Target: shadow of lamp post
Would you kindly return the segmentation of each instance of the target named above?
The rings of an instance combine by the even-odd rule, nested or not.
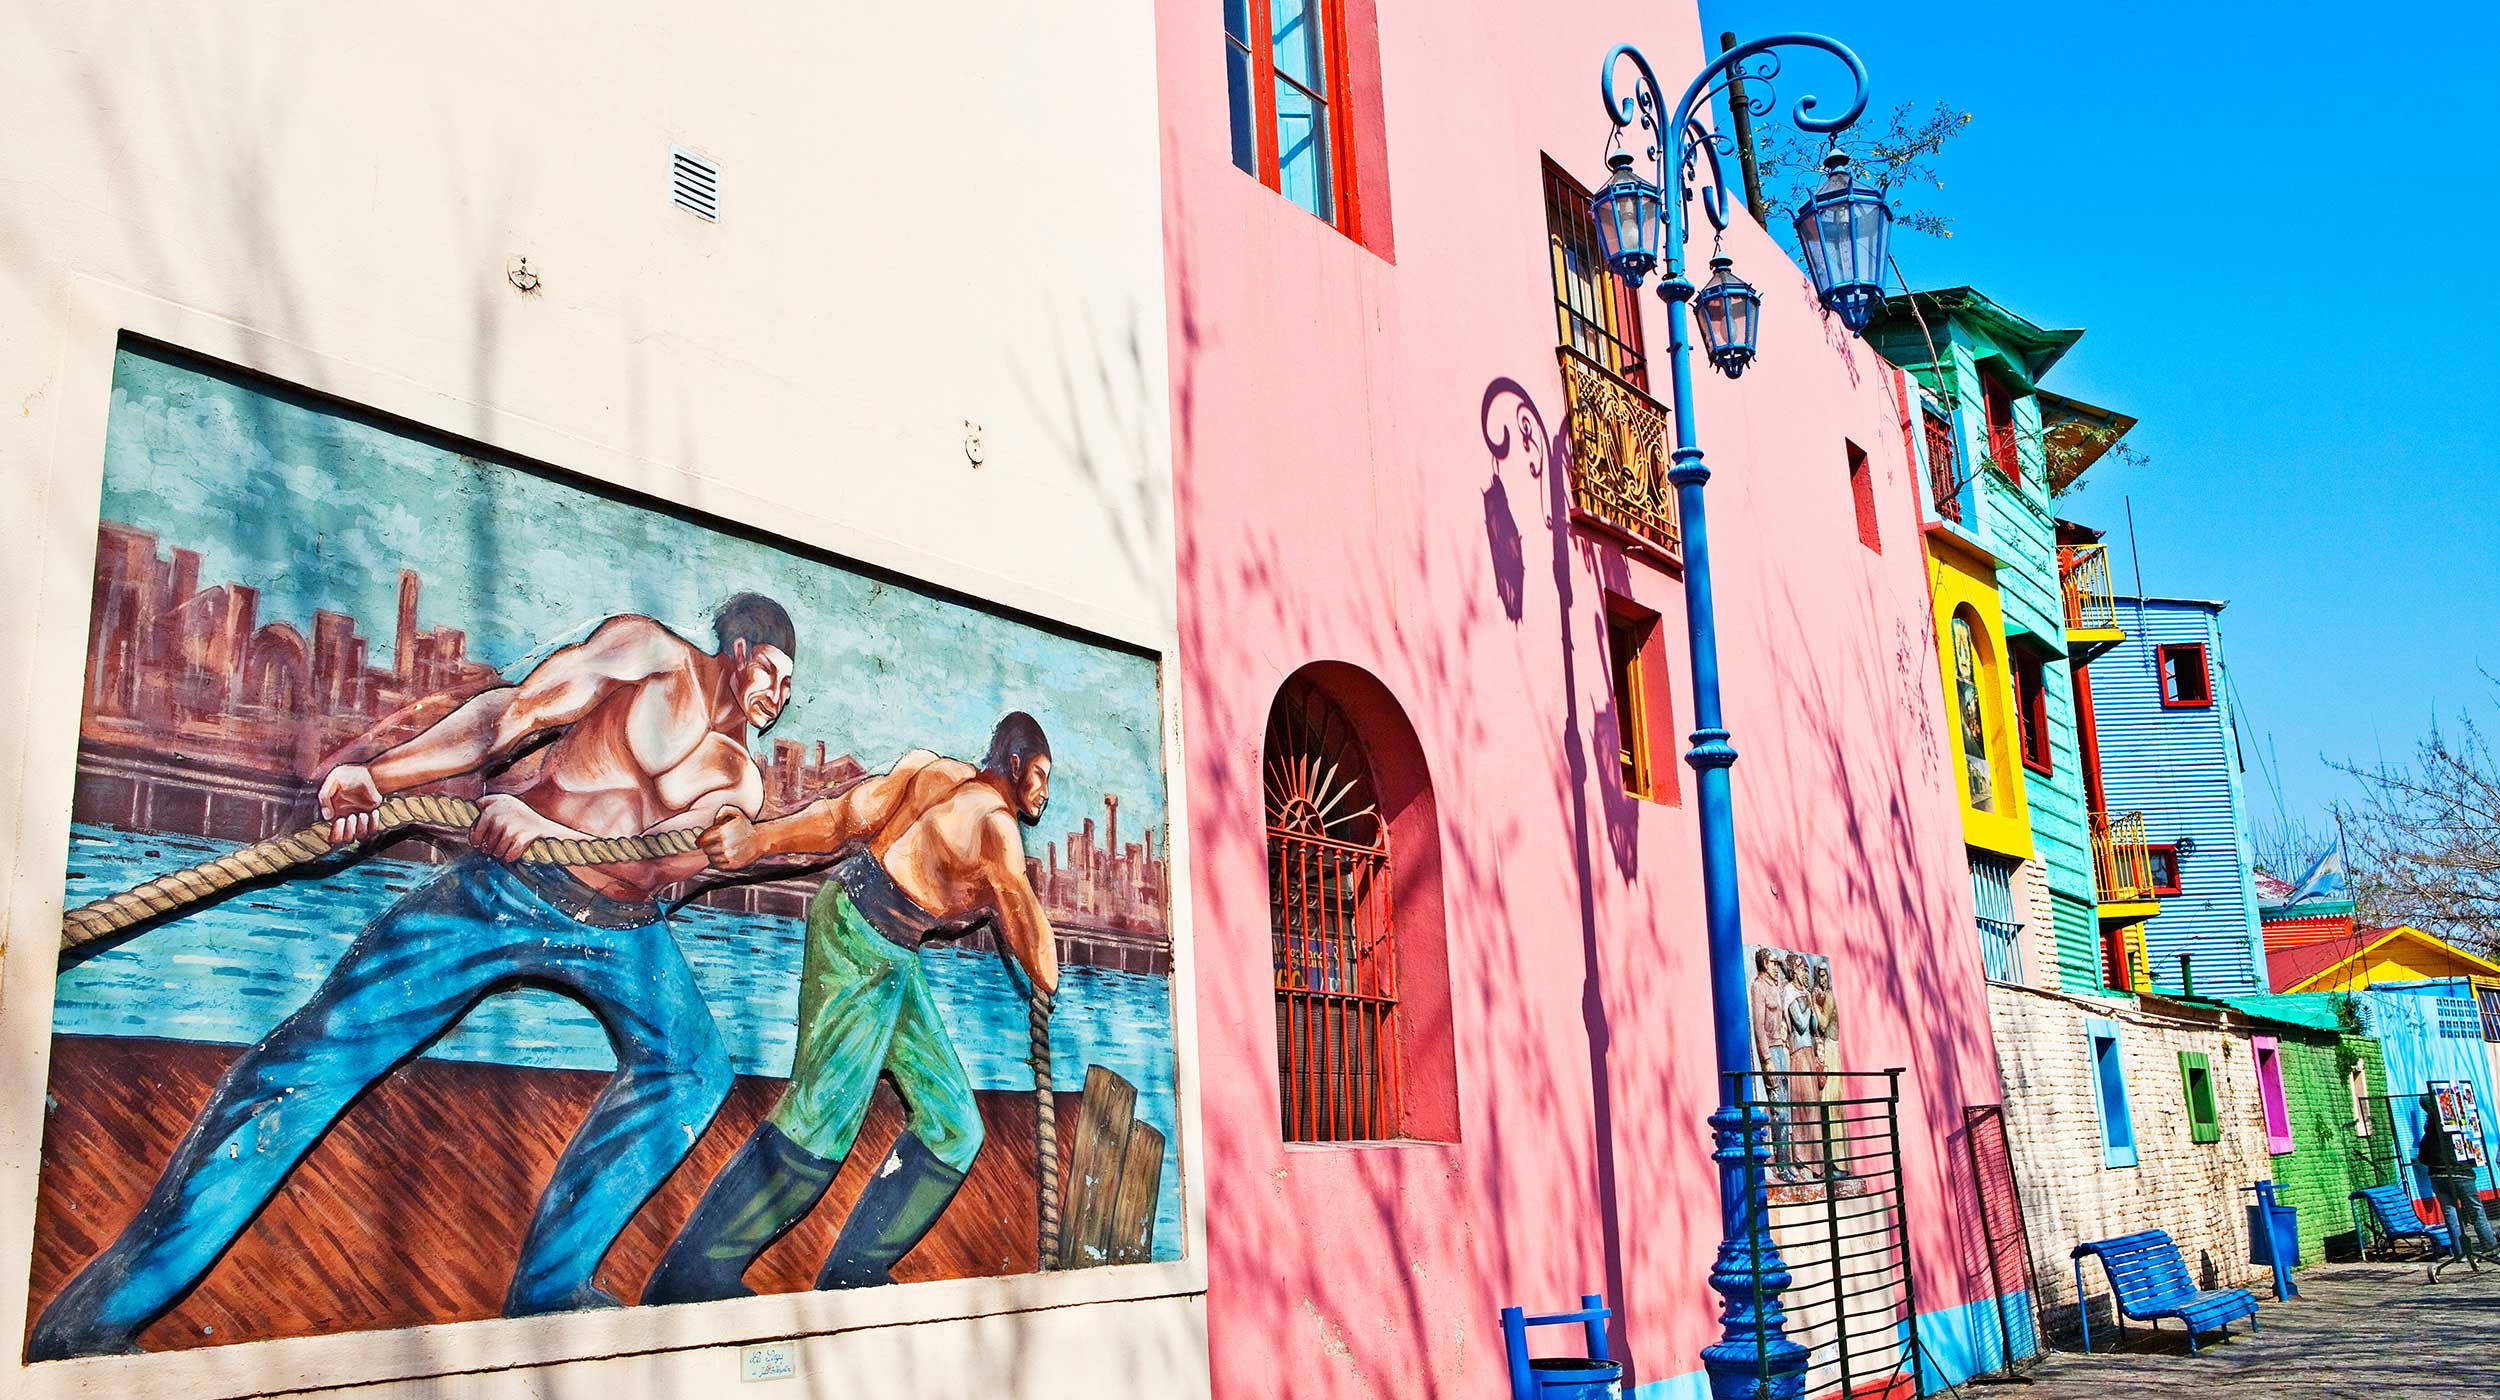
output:
[[[1684,271],[1689,205],[1697,193],[1714,233],[1725,230],[1729,203],[1719,161],[1727,141],[1701,126],[1697,114],[1733,81],[1743,81],[1750,115],[1768,115],[1781,49],[1819,49],[1846,65],[1854,90],[1837,116],[1816,117],[1817,98],[1804,96],[1791,115],[1801,131],[1834,135],[1861,115],[1869,96],[1864,65],[1852,51],[1826,36],[1787,33],[1727,50],[1698,74],[1670,115],[1649,62],[1633,45],[1617,45],[1606,58],[1601,86],[1615,141],[1646,138],[1647,175],[1629,150],[1610,156],[1610,177],[1590,201],[1601,243],[1611,267],[1635,287],[1655,268],[1663,273],[1658,292],[1668,308],[1674,447],[1670,472],[1682,524],[1695,721],[1686,761],[1695,772],[1720,1104],[1708,1121],[1715,1134],[1723,1239],[1709,1282],[1722,1299],[1722,1338],[1701,1350],[1712,1391],[1719,1400],[1785,1400],[1801,1393],[1809,1352],[1785,1336],[1779,1294],[1791,1281],[1765,1223],[1766,1114],[1753,1084],[1729,769],[1737,757],[1721,712],[1710,551],[1703,492],[1708,477],[1693,418],[1688,301],[1712,364],[1732,380],[1754,359],[1761,299],[1713,246],[1712,280],[1697,290]],[[1854,334],[1862,332],[1880,299],[1892,214],[1881,192],[1854,179],[1846,156],[1836,150],[1826,159],[1827,177],[1794,218],[1800,243],[1822,305]],[[1627,59],[1636,75],[1630,96],[1617,99],[1615,76]],[[1707,161],[1709,181],[1696,185],[1697,163]]]

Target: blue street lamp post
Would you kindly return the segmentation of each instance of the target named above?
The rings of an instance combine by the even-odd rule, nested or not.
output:
[[[1733,379],[1754,359],[1760,303],[1755,289],[1734,276],[1728,258],[1713,255],[1713,280],[1698,290],[1684,275],[1688,206],[1696,191],[1715,231],[1726,228],[1728,197],[1718,161],[1724,140],[1701,127],[1696,114],[1736,75],[1761,94],[1748,104],[1753,116],[1770,112],[1769,84],[1783,48],[1820,49],[1844,62],[1855,84],[1850,100],[1835,118],[1814,117],[1815,97],[1803,97],[1791,113],[1800,130],[1829,135],[1853,123],[1869,99],[1864,65],[1848,48],[1822,35],[1792,34],[1759,39],[1722,54],[1696,77],[1669,117],[1646,57],[1631,45],[1619,45],[1606,57],[1602,87],[1607,113],[1617,130],[1648,134],[1654,175],[1644,176],[1627,150],[1610,157],[1611,176],[1591,202],[1608,263],[1635,287],[1655,267],[1664,272],[1658,292],[1667,305],[1675,446],[1669,473],[1681,519],[1696,726],[1685,761],[1694,769],[1720,1101],[1708,1123],[1715,1132],[1723,1237],[1709,1282],[1722,1299],[1722,1338],[1701,1351],[1714,1396],[1722,1400],[1786,1400],[1801,1392],[1808,1351],[1785,1336],[1779,1295],[1791,1280],[1768,1233],[1763,1172],[1767,1119],[1754,1092],[1729,769],[1737,757],[1722,716],[1709,540],[1703,489],[1710,475],[1694,432],[1687,308],[1690,301],[1712,364]],[[1796,215],[1796,229],[1822,304],[1853,333],[1861,332],[1881,298],[1891,213],[1880,192],[1853,180],[1846,157],[1836,152],[1826,161],[1827,178]],[[1637,74],[1632,96],[1617,100],[1614,75],[1627,58]],[[1695,190],[1696,163],[1707,160],[1710,180]]]

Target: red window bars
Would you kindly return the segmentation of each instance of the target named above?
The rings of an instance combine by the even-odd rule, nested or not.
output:
[[[1380,1140],[1399,1136],[1402,1113],[1396,1025],[1396,966],[1386,834],[1367,757],[1343,712],[1307,681],[1295,680],[1279,694],[1266,729],[1264,779],[1282,1131],[1291,1142]]]
[[[1960,467],[1952,425],[1949,418],[1930,409],[1921,408],[1932,499],[1936,513],[1940,518],[1958,523],[1963,519]]]
[[[1994,372],[1983,371],[1981,378],[1989,444],[1989,455],[1995,467],[2008,481],[2021,482],[2022,476],[2013,410],[2013,395],[2008,385]]]

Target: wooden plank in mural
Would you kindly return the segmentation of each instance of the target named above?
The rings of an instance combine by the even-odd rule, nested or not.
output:
[[[1146,1262],[1152,1258],[1152,1231],[1165,1151],[1163,1134],[1141,1120],[1131,1126],[1112,1214],[1110,1262],[1117,1264]]]
[[[1070,1202],[1069,1224],[1063,1234],[1061,1268],[1085,1267],[1109,1262],[1114,1198],[1134,1113],[1136,1087],[1104,1067],[1093,1066],[1088,1069],[1065,1200]]]

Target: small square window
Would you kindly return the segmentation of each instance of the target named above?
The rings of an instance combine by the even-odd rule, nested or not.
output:
[[[2047,680],[2043,658],[2016,650],[2014,657],[2018,725],[2024,765],[2031,770],[2045,775],[2053,772],[2053,757],[2047,695]]]
[[[2182,893],[2180,859],[2176,844],[2148,845],[2148,864],[2154,892],[2158,896],[2173,896]]]
[[[2207,649],[2204,644],[2161,645],[2158,650],[2162,704],[2168,708],[2199,708],[2212,706],[2213,700]]]
[[[1854,443],[1845,443],[1850,486],[1859,539],[1864,547],[1878,554],[1882,553],[1870,459],[1866,452]]]

